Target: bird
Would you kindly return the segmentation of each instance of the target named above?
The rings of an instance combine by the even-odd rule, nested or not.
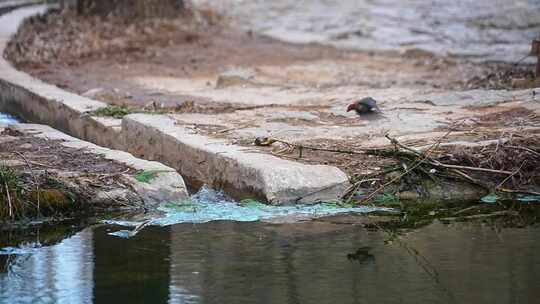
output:
[[[377,105],[377,101],[371,97],[365,97],[347,106],[347,112],[354,110],[358,115],[361,115],[377,113],[383,113]]]

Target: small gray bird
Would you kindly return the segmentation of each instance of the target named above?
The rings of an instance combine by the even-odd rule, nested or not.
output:
[[[377,101],[371,97],[365,97],[351,104],[347,107],[347,112],[354,110],[358,115],[362,115],[376,113],[382,113],[382,112],[377,105]]]

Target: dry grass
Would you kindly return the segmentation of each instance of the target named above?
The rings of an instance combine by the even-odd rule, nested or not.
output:
[[[444,153],[439,156],[440,160],[446,163],[503,171],[513,172],[512,176],[495,176],[476,173],[471,175],[476,178],[488,182],[493,186],[503,189],[510,189],[535,192],[540,188],[540,136],[537,134],[509,134],[506,141],[499,141],[499,143],[479,148],[457,147]]]
[[[19,174],[14,170],[2,164],[0,166],[0,220],[9,219],[13,220],[20,217],[23,213],[24,207],[22,202],[20,198],[21,194],[20,179]]]
[[[63,12],[52,11],[42,16],[38,16],[27,19],[16,35],[10,41],[6,49],[6,56],[17,65],[30,64],[38,64],[54,62],[60,62],[73,65],[84,59],[113,56],[127,52],[145,54],[148,45],[164,47],[173,44],[188,43],[198,40],[197,29],[204,28],[211,26],[219,20],[218,16],[199,11],[188,10],[177,18],[161,18],[146,19],[136,22],[132,22],[128,19],[111,16],[107,17],[91,16],[78,16],[75,12],[67,10]]]

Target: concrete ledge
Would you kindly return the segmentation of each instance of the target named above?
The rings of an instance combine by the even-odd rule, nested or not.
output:
[[[348,185],[347,176],[340,170],[334,167],[305,165],[264,154],[246,152],[244,148],[228,145],[220,141],[187,133],[185,129],[175,126],[173,121],[164,116],[132,115],[121,120],[107,118],[93,117],[88,113],[107,106],[103,103],[70,93],[34,78],[25,73],[18,71],[2,57],[0,61],[0,110],[20,117],[28,121],[50,125],[75,137],[115,149],[126,150],[148,159],[162,161],[178,170],[195,186],[206,184],[214,188],[223,190],[237,198],[255,198],[272,203],[309,202],[336,199]],[[47,6],[41,5],[16,10],[0,18],[0,50],[2,54],[10,38],[16,31],[25,18],[43,13],[47,10]],[[107,155],[116,155],[116,160],[133,161],[130,154],[125,155],[92,145],[92,149]],[[70,136],[66,141],[71,145],[83,145]],[[51,129],[45,132],[49,136],[55,132]],[[141,164],[140,170],[149,169]],[[157,195],[158,190],[149,192]]]
[[[63,146],[78,149],[84,149],[89,153],[101,155],[105,158],[123,164],[132,169],[158,172],[156,177],[147,183],[140,182],[131,176],[123,173],[122,178],[126,181],[142,200],[147,205],[155,205],[164,202],[177,202],[188,198],[188,193],[183,179],[175,170],[160,163],[139,159],[126,152],[108,149],[75,138],[58,131],[48,126],[33,124],[16,124],[9,126],[10,128],[32,136],[43,138],[49,140],[59,140]]]
[[[275,204],[280,203],[303,203],[337,199],[349,185],[347,175],[335,167],[320,165],[308,165],[281,159],[271,155],[249,150],[243,147],[228,144],[224,141],[190,133],[184,128],[176,125],[173,119],[159,115],[132,114],[124,118],[122,126],[127,150],[135,155],[150,159],[161,161],[179,170],[187,180],[197,186],[205,183],[213,188],[222,189],[234,197],[239,198],[254,198]]]

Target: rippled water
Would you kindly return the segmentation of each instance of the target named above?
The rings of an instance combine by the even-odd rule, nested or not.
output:
[[[198,4],[208,5],[232,17],[241,27],[287,41],[300,43],[315,42],[346,48],[378,50],[420,48],[440,54],[452,54],[471,57],[481,60],[501,60],[513,62],[527,54],[530,49],[531,40],[540,35],[540,1],[536,0],[354,0],[276,0],[272,1],[260,0],[224,0],[220,1],[194,0]]]
[[[39,247],[39,238],[45,238],[45,230],[35,236],[35,242],[21,249],[4,251],[0,258],[0,303],[319,303],[536,303],[540,295],[537,285],[540,279],[540,229],[504,229],[497,233],[490,227],[479,224],[464,224],[453,226],[434,224],[408,234],[399,242],[387,243],[388,234],[341,223],[338,218],[330,221],[290,224],[220,221],[201,224],[180,224],[164,227],[150,226],[131,239],[116,238],[107,234],[121,227],[105,225],[86,229],[52,246]]]

